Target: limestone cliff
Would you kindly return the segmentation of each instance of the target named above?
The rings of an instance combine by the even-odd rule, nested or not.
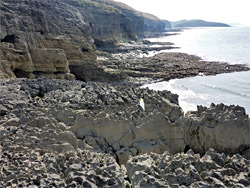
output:
[[[43,76],[51,78],[73,79],[76,78],[82,80],[100,80],[105,81],[115,77],[118,80],[117,75],[111,74],[98,67],[96,60],[95,45],[99,47],[114,46],[120,40],[134,40],[143,35],[145,21],[143,16],[137,11],[123,4],[108,0],[46,0],[42,1],[36,0],[2,0],[0,6],[0,17],[1,21],[0,28],[0,38],[1,42],[0,51],[0,78],[5,78],[22,77],[33,78]],[[154,20],[149,23],[154,25]]]
[[[144,18],[144,31],[147,32],[164,32],[165,30],[165,23],[157,17],[151,14],[146,13],[142,13],[142,15]]]
[[[143,34],[142,31],[145,32],[161,32],[165,31],[165,26],[164,22],[157,17],[151,14],[138,11],[122,3],[113,1],[110,0],[111,4],[122,11],[122,13],[130,17],[131,22],[135,32],[139,36]],[[131,13],[133,15],[135,15],[140,18],[141,21],[143,21],[143,25],[139,24],[138,26],[138,22],[134,22],[133,19],[135,19],[135,17],[131,17]]]
[[[172,28],[172,25],[170,21],[166,20],[162,20],[165,24],[165,28]]]
[[[138,38],[143,36],[145,32],[163,32],[165,29],[165,24],[158,18],[150,14],[140,12],[130,7],[125,4],[111,0],[86,0],[70,1],[64,0],[66,4],[69,3],[75,7],[78,7],[81,11],[85,12],[85,16],[90,24],[92,32],[92,36],[95,41],[96,46],[101,48],[106,47],[113,47],[119,41],[137,40]]]
[[[96,60],[95,49],[94,43],[91,37],[89,24],[85,21],[84,16],[79,10],[60,1],[56,0],[45,1],[29,0],[21,0],[17,2],[16,0],[3,0],[0,6],[1,10],[0,14],[1,20],[0,36],[1,42],[1,65],[5,74],[4,77],[24,77],[33,78],[41,75],[53,78],[64,78],[73,79],[74,75],[70,74],[70,70],[78,79],[88,79]]]
[[[70,1],[66,0],[62,0],[66,3],[72,6],[77,8],[80,12],[84,14],[84,16],[89,24],[92,36],[95,42],[96,46],[101,47],[112,47],[120,40],[137,40],[137,34],[143,34],[143,19],[142,19],[136,15],[131,11],[127,12],[119,7],[115,7],[112,1],[96,0],[74,0]]]

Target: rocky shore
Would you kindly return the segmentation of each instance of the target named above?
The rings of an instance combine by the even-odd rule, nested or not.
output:
[[[147,89],[140,89],[130,84],[109,84],[94,82],[55,80],[41,78],[37,79],[18,79],[2,80],[0,84],[1,95],[0,100],[0,162],[1,166],[0,187],[7,187],[104,187],[245,187],[249,186],[250,156],[250,120],[244,109],[237,106],[213,105],[209,108],[199,107],[197,111],[191,112],[184,116],[182,110],[178,105],[178,96],[166,91],[158,92]],[[139,97],[144,97],[145,105],[144,111],[139,104]]]
[[[161,52],[161,50],[172,49],[171,44],[159,43],[157,47],[152,46],[151,42],[146,44],[140,44],[123,46],[119,48],[116,53],[108,53],[101,51],[98,54],[98,66],[108,72],[121,76],[128,81],[132,79],[133,81],[140,80],[140,78],[157,80],[161,79],[167,81],[171,79],[180,78],[190,77],[204,75],[214,75],[222,73],[227,73],[239,71],[249,71],[250,67],[243,64],[236,64],[234,65],[226,63],[204,61],[199,57],[193,55],[189,55],[184,53],[166,52]],[[157,54],[146,57],[150,53],[155,53]],[[121,48],[123,50],[118,50]]]
[[[155,37],[173,35],[169,33],[163,33],[166,21],[161,21],[155,16],[137,11],[127,5],[111,0],[43,0],[3,0],[0,4],[0,116],[0,187],[26,187],[30,188],[41,187],[72,187],[111,188],[192,187],[250,187],[250,119],[243,107],[211,104],[210,108],[198,106],[196,111],[188,112],[185,116],[178,102],[178,96],[168,91],[156,91],[139,88],[142,83],[201,75],[211,75],[239,71],[248,71],[250,68],[244,65],[232,65],[225,63],[203,61],[198,57],[181,53],[158,53],[173,48],[171,43],[152,42],[138,39],[142,37]],[[144,108],[139,102],[143,100]],[[158,52],[154,57],[150,55]]]

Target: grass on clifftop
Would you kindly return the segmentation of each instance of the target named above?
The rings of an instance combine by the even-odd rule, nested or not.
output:
[[[106,3],[90,1],[88,0],[78,0],[78,4],[84,9],[87,11],[90,11],[104,13],[121,13],[121,11],[114,7],[114,6],[106,4]]]

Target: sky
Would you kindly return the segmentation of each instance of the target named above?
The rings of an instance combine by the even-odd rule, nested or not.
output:
[[[150,13],[162,19],[166,19],[171,21],[175,21],[187,19],[202,19],[208,21],[222,22],[231,24],[233,23],[237,23],[245,25],[250,25],[250,0],[115,0],[121,2],[122,2],[132,7],[137,10],[144,12]]]

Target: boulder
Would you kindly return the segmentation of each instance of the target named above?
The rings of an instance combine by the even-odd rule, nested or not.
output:
[[[212,104],[209,108],[202,107],[198,107],[198,111],[193,113],[187,113],[185,119],[180,120],[179,123],[184,127],[186,134],[185,143],[196,152],[205,153],[209,148],[213,148],[219,152],[223,152],[229,154],[233,154],[238,152],[242,152],[250,148],[250,141],[249,137],[250,133],[250,121],[249,116],[245,113],[245,109],[241,107],[232,105],[233,106],[227,106],[223,104],[216,105]]]
[[[126,164],[126,163],[131,156],[132,158],[133,154],[126,148],[122,148],[122,149],[117,151],[116,153],[118,160],[119,164],[122,165]]]

